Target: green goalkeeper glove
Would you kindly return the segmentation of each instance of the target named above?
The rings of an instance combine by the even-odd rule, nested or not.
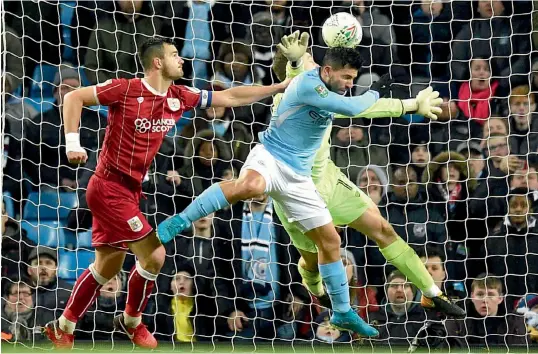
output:
[[[416,113],[424,116],[432,120],[437,120],[437,114],[440,114],[443,110],[439,107],[443,102],[442,98],[439,98],[439,92],[433,90],[431,86],[419,92],[416,98],[403,100],[402,101],[405,113]]]
[[[309,35],[307,32],[303,32],[299,37],[300,31],[296,31],[288,36],[283,36],[280,43],[276,46],[289,61],[294,63],[299,61],[306,52],[308,46],[309,40]],[[295,67],[300,65],[299,62]]]

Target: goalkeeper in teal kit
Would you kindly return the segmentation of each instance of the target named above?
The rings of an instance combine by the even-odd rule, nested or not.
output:
[[[361,58],[356,50],[348,48],[332,48],[327,51],[321,68],[310,70],[300,74],[292,80],[275,109],[268,129],[260,134],[260,143],[250,153],[237,180],[223,182],[213,185],[205,191],[181,213],[166,220],[158,226],[158,236],[164,244],[191,226],[192,222],[238,201],[253,198],[265,193],[271,196],[278,205],[280,217],[311,241],[314,249],[296,238],[292,239],[302,255],[299,267],[306,286],[316,297],[325,295],[320,280],[325,284],[332,306],[331,324],[341,329],[352,331],[364,336],[377,336],[377,330],[364,322],[350,306],[349,287],[345,270],[340,257],[340,237],[335,229],[332,216],[323,197],[316,189],[312,174],[317,151],[326,140],[326,134],[330,129],[335,113],[347,116],[356,116],[374,108],[379,100],[379,92],[369,91],[359,97],[344,97],[345,92],[351,88],[361,66]],[[417,111],[431,117],[438,109],[439,102],[431,89],[423,94],[420,100],[398,101],[401,111]],[[441,293],[433,284],[426,294],[432,301],[431,307],[450,308],[454,307]],[[291,37],[287,47],[291,48],[294,40],[297,45],[296,37]],[[379,227],[380,232],[386,232],[384,225],[390,227],[387,222]]]

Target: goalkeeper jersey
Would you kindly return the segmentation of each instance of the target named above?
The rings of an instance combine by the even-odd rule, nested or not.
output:
[[[316,68],[301,74],[294,78],[282,96],[278,105],[273,111],[273,115],[268,129],[259,135],[260,141],[271,154],[278,160],[286,164],[299,175],[311,176],[315,156],[331,126],[334,116],[333,112],[349,116],[354,116],[369,108],[380,98],[376,91],[369,91],[361,96],[351,97],[345,97],[329,90],[319,76],[319,69]]]

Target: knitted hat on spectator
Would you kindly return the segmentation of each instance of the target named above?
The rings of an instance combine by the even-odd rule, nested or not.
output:
[[[62,65],[60,69],[56,74],[54,80],[54,85],[57,86],[62,82],[67,79],[75,79],[80,81],[80,77],[78,71],[68,66]]]
[[[387,194],[388,190],[388,176],[385,167],[382,167],[373,165],[369,165],[360,170],[357,176],[356,185],[358,186],[360,183],[360,179],[363,173],[364,173],[368,170],[372,170],[375,173],[379,180],[382,188],[383,189],[383,193],[382,197],[383,197]]]
[[[44,246],[38,246],[31,251],[29,256],[28,259],[28,263],[31,263],[31,261],[39,257],[48,257],[55,261],[57,264],[57,251],[51,248]]]
[[[482,153],[482,150],[479,143],[472,141],[468,141],[470,142],[464,142],[458,145],[455,151],[461,154],[464,154],[468,152],[476,152],[480,154]]]
[[[533,307],[538,305],[538,295],[534,295],[530,294],[519,300],[516,307],[519,308],[525,308],[532,309]]]

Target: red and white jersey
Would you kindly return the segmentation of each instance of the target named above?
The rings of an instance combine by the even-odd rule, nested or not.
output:
[[[95,96],[99,104],[109,107],[107,127],[103,147],[96,170],[96,174],[106,178],[105,171],[116,172],[130,176],[134,182],[141,184],[153,159],[158,151],[166,134],[172,128],[185,112],[195,107],[205,108],[211,106],[211,92],[183,86],[171,85],[166,93],[160,93],[154,89],[143,79],[112,79],[95,86]]]

